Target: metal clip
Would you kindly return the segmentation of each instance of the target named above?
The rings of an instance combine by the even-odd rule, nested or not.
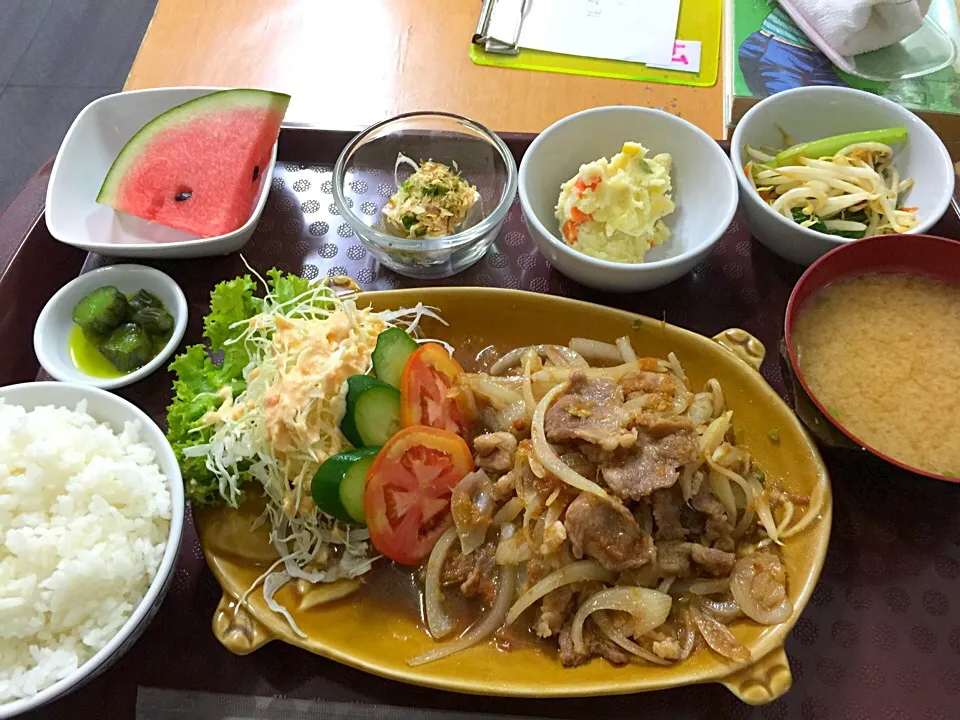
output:
[[[477,27],[472,43],[484,46],[485,52],[516,55],[519,51],[519,39],[529,0],[484,0],[482,5]]]

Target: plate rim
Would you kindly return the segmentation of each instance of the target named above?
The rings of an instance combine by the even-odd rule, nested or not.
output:
[[[257,613],[249,603],[241,610],[266,630],[267,637],[248,652],[252,652],[270,642],[280,641],[361,671],[392,680],[427,688],[473,695],[525,698],[564,698],[631,694],[712,682],[722,683],[757,666],[783,649],[787,636],[803,613],[821,576],[830,540],[833,510],[833,496],[830,475],[818,449],[808,430],[785,401],[760,374],[738,359],[746,369],[756,374],[761,391],[787,414],[805,442],[812,466],[817,469],[824,481],[824,494],[812,566],[798,595],[795,612],[788,621],[777,626],[749,646],[750,659],[738,662],[727,661],[716,656],[717,665],[704,671],[689,671],[677,677],[657,678],[631,677],[624,681],[613,677],[577,683],[551,683],[543,685],[503,683],[481,679],[465,680],[456,676],[448,677],[444,673],[421,674],[420,669],[390,662],[365,660],[316,639],[302,638],[291,632],[282,617],[276,613]],[[588,312],[613,313],[631,321],[638,319],[663,325],[721,352],[730,352],[708,337],[658,319],[621,309],[566,297],[502,288],[446,286],[367,291],[356,294],[358,301],[415,295],[424,305],[440,302],[434,299],[452,294],[508,297],[520,303],[535,298]],[[223,594],[212,620],[215,635],[223,644],[223,639],[216,629],[216,621],[224,605],[234,605],[242,592],[225,573],[221,559],[211,556],[201,540],[203,555]],[[728,685],[729,689],[744,700],[743,693]],[[759,702],[770,702],[780,695],[775,694]],[[623,667],[643,667],[637,663]],[[198,524],[198,538],[203,537]],[[788,682],[780,694],[790,687]],[[622,669],[611,666],[612,672]],[[757,678],[764,683],[768,677]]]

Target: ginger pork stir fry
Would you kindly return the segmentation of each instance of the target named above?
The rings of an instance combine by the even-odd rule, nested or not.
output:
[[[750,654],[727,627],[741,617],[769,625],[785,621],[794,610],[786,592],[789,579],[777,548],[815,521],[823,497],[819,488],[812,498],[784,492],[755,465],[748,451],[736,444],[732,413],[726,406],[721,386],[714,378],[695,390],[672,352],[667,359],[638,358],[626,337],[614,344],[574,339],[569,347],[545,345],[518,349],[501,358],[488,373],[461,375],[456,392],[476,408],[483,429],[472,445],[479,470],[465,477],[454,490],[451,505],[455,524],[434,547],[426,570],[425,605],[429,629],[437,639],[452,634],[455,626],[445,606],[454,592],[481,599],[485,614],[461,637],[411,661],[414,665],[451,654],[495,633],[503,643],[529,632],[555,645],[563,666],[578,666],[596,655],[618,665],[636,658],[659,665],[682,661],[704,645],[732,660],[746,660]]]

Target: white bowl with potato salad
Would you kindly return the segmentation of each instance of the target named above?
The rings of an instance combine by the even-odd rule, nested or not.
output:
[[[556,269],[580,283],[597,289],[623,293],[648,290],[668,284],[690,271],[722,236],[732,220],[737,207],[737,183],[729,162],[719,145],[695,125],[660,110],[627,106],[593,108],[564,118],[542,132],[526,152],[519,168],[519,194],[526,224],[537,247]]]

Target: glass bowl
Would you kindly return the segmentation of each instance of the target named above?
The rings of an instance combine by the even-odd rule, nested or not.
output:
[[[517,166],[509,149],[497,135],[481,125],[458,115],[440,112],[417,112],[402,115],[373,125],[356,136],[340,154],[333,171],[333,192],[335,204],[341,215],[371,254],[387,267],[404,276],[423,279],[448,277],[464,270],[481,258],[497,236],[517,191]],[[456,233],[445,237],[414,239],[399,237],[385,231],[381,214],[382,206],[413,169],[406,163],[395,170],[400,152],[416,162],[431,160],[458,168],[463,178],[477,188],[480,198]],[[380,185],[377,210],[371,215],[360,211],[359,189]],[[384,195],[384,186],[390,187]]]

